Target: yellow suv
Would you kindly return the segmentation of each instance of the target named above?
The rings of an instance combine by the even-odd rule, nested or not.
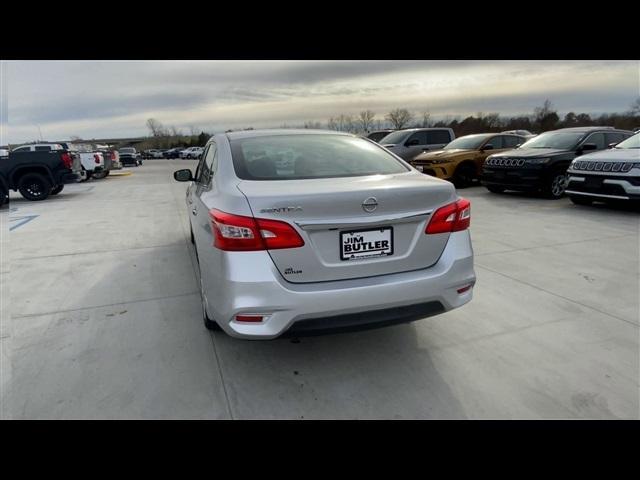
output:
[[[460,137],[447,144],[444,149],[423,153],[412,159],[410,163],[417,169],[427,174],[451,181],[458,187],[470,186],[479,179],[482,166],[487,156],[491,154],[512,149],[523,143],[527,140],[524,136],[510,134],[490,133],[488,134],[476,134]]]

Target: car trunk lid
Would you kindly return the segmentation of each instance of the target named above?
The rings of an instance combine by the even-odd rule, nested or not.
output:
[[[455,191],[449,183],[414,172],[397,174],[303,180],[253,181],[241,181],[237,187],[246,197],[255,217],[285,221],[294,226],[305,242],[304,247],[268,251],[276,267],[287,281],[298,283],[329,281],[376,276],[426,268],[438,261],[450,234],[425,235],[425,228],[433,212],[439,207],[455,200]]]

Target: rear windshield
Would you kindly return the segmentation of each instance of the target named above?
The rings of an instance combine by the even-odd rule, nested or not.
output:
[[[247,180],[286,180],[358,176],[403,173],[409,170],[398,160],[376,144],[358,137],[314,134],[315,135],[286,135],[255,137],[233,140],[231,146],[234,167],[237,177]]]

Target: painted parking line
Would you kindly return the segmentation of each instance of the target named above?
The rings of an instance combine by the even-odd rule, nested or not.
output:
[[[40,215],[32,214],[31,215],[11,216],[9,220],[10,226],[9,231],[12,231],[24,225]]]

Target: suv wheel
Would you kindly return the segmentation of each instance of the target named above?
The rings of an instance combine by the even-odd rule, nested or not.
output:
[[[568,177],[565,171],[557,171],[552,174],[548,180],[543,192],[548,198],[557,199],[561,198],[564,194],[568,181]]]
[[[52,186],[48,179],[44,175],[37,173],[28,173],[21,178],[18,185],[18,189],[21,195],[28,200],[35,201],[45,200],[51,192]]]
[[[575,196],[571,195],[570,198],[571,202],[577,205],[590,205],[593,203],[593,199],[589,197],[583,196]]]
[[[464,163],[456,168],[454,175],[453,180],[454,185],[459,188],[463,188],[471,186],[476,178],[477,178],[475,166],[468,163]]]
[[[56,186],[51,190],[50,194],[52,195],[56,195],[62,191],[64,187],[64,184],[61,184]]]

